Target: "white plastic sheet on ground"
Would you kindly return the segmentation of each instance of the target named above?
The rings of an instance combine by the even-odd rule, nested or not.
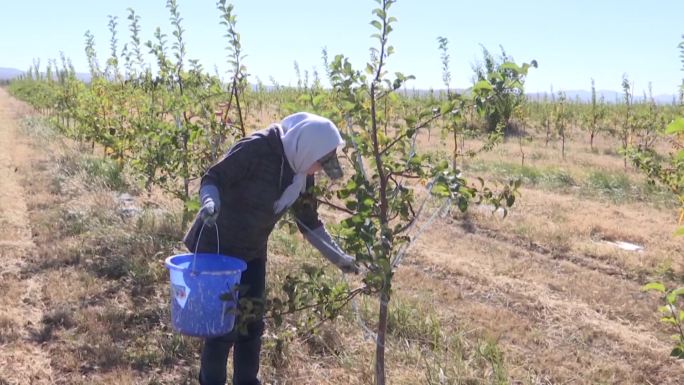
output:
[[[602,243],[616,247],[628,251],[642,252],[644,251],[644,247],[639,245],[627,242],[621,241],[602,241]]]

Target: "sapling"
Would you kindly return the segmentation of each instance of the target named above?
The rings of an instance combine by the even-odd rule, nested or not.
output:
[[[237,18],[233,13],[233,4],[226,4],[226,0],[218,0],[217,7],[221,13],[221,19],[220,24],[227,28],[227,32],[224,36],[229,42],[225,49],[229,52],[228,62],[231,66],[231,74],[232,76],[229,101],[225,106],[223,114],[223,123],[226,127],[229,122],[229,114],[232,109],[232,104],[234,101],[237,112],[237,126],[240,133],[240,138],[246,136],[246,132],[243,114],[241,106],[241,98],[247,86],[247,78],[246,69],[242,62],[244,58],[239,34],[236,29]],[[230,124],[235,126],[235,123]]]
[[[619,131],[619,134],[622,145],[621,150],[625,150],[631,145],[631,137],[634,130],[633,100],[632,86],[627,75],[623,73],[622,83],[624,107],[624,115],[622,125]],[[624,169],[627,170],[627,159],[625,156],[624,163]]]
[[[542,124],[546,134],[545,137],[545,147],[547,147],[552,138],[551,122],[552,120],[553,103],[555,102],[555,97],[553,91],[553,87],[551,87],[551,100],[550,102],[546,93],[544,95],[542,114]]]
[[[524,82],[530,67],[537,68],[538,64],[535,59],[519,67],[501,46],[501,55],[499,59],[495,59],[483,45],[483,61],[473,67],[476,78],[475,90],[482,86],[487,87],[489,93],[487,102],[477,102],[478,111],[486,117],[487,131],[491,132],[502,126],[507,131],[510,119],[516,106],[524,100]]]
[[[459,137],[462,133],[464,128],[464,120],[463,115],[464,106],[462,102],[460,106],[446,114],[443,118],[446,122],[444,129],[452,134],[453,141],[452,166],[455,168],[457,164],[457,159],[460,153],[459,150]],[[455,98],[460,100],[460,95],[452,95],[450,88],[451,75],[449,66],[448,39],[444,37],[438,37],[439,48],[441,52],[440,57],[442,65],[442,79],[446,89],[446,96],[447,102],[451,102]]]
[[[663,284],[659,282],[652,282],[642,287],[642,291],[655,291],[661,293],[664,305],[657,308],[661,316],[660,322],[668,325],[675,332],[671,337],[675,344],[674,348],[671,352],[671,356],[680,359],[684,359],[684,287],[669,289]]]
[[[566,157],[565,154],[566,133],[568,126],[568,122],[569,114],[567,108],[567,101],[565,93],[561,90],[558,95],[558,101],[554,105],[554,110],[553,114],[554,118],[554,124],[556,131],[561,139],[562,158],[564,161]]]
[[[143,74],[145,71],[145,62],[143,56],[141,44],[142,44],[140,36],[141,31],[140,22],[140,18],[132,8],[127,8],[129,13],[127,18],[129,21],[129,28],[131,40],[131,47],[130,51],[133,58],[132,62],[133,62],[137,65],[137,69],[133,69],[131,73],[131,77],[135,77],[136,73]]]
[[[518,140],[519,151],[521,158],[521,166],[525,166],[525,159],[524,142],[526,139],[526,127],[528,115],[529,113],[527,109],[527,102],[523,101],[522,103],[517,106],[514,111],[514,116],[516,119],[518,124],[518,128],[517,132]]]
[[[105,75],[109,80],[120,81],[121,79],[121,75],[119,65],[119,61],[117,31],[117,22],[118,18],[116,16],[108,15],[108,28],[111,35],[110,40],[110,56],[107,61],[106,65]]]
[[[367,273],[363,279],[366,293],[378,295],[379,301],[375,363],[375,384],[385,385],[385,355],[389,301],[392,295],[392,282],[395,271],[410,246],[423,229],[416,228],[417,221],[425,212],[430,195],[444,200],[441,208],[453,203],[466,211],[470,202],[489,202],[497,207],[513,205],[518,184],[511,183],[498,192],[482,186],[478,189],[468,184],[448,162],[418,153],[415,139],[418,131],[427,127],[444,113],[452,111],[456,106],[452,103],[437,111],[428,108],[419,114],[400,117],[385,115],[380,109],[384,100],[401,88],[406,81],[414,78],[397,72],[391,79],[386,70],[387,60],[395,50],[387,41],[397,19],[388,15],[395,0],[378,0],[379,7],[372,11],[376,18],[370,22],[376,32],[372,36],[378,44],[371,49],[371,60],[367,63],[364,71],[356,71],[347,58],[338,54],[330,64],[330,77],[334,92],[339,99],[342,112],[348,118],[341,122],[350,145],[344,151],[352,162],[354,172],[346,184],[338,190],[336,195],[350,216],[341,222],[339,232],[347,251],[356,255],[357,261],[367,268]],[[426,183],[428,196],[419,203],[418,187],[422,179]],[[396,128],[384,132],[385,124],[390,120],[397,123]]]
[[[94,36],[89,29],[88,31],[85,32],[86,44],[85,51],[89,67],[91,80],[99,76],[100,75],[100,71],[96,53]]]
[[[604,102],[604,98],[602,96],[600,101],[597,101],[597,96],[594,79],[592,77],[591,82],[591,94],[592,92],[591,101],[591,105],[588,124],[588,128],[590,135],[590,147],[593,152],[594,148],[594,140],[596,135],[602,127],[606,114],[606,107]]]

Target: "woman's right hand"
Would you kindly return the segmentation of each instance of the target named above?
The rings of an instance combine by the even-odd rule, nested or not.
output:
[[[199,213],[199,215],[204,224],[211,226],[215,226],[220,209],[220,194],[218,188],[212,184],[205,184],[200,189],[200,200],[202,204]]]
[[[219,213],[213,200],[211,199],[205,199],[205,201],[199,212],[199,215],[204,224],[211,226],[215,226]]]

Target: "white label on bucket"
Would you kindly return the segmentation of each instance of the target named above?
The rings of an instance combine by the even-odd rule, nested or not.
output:
[[[170,277],[172,294],[178,303],[181,308],[184,308],[191,290],[186,284],[183,278],[183,271],[172,269],[170,272]],[[180,268],[185,269],[190,265],[190,261],[179,265]]]

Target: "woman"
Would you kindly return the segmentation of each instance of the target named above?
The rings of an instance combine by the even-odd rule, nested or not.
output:
[[[314,174],[322,169],[332,180],[341,177],[342,173],[335,151],[344,144],[337,128],[330,120],[316,115],[302,112],[288,116],[279,124],[274,124],[237,142],[220,161],[210,168],[202,178],[200,192],[201,210],[183,241],[190,251],[214,252],[218,249],[220,254],[239,257],[247,262],[247,269],[242,275],[240,285],[247,287],[242,297],[260,299],[264,297],[268,237],[288,207],[292,207],[299,228],[307,240],[329,260],[344,272],[358,272],[354,259],[339,248],[326,231],[318,216],[316,199],[307,191],[314,185]],[[201,359],[200,385],[224,384],[226,380],[226,367],[229,350],[234,346],[234,362],[233,385],[261,384],[257,379],[264,322],[260,319],[247,325],[247,335],[239,335],[235,332],[216,338],[207,338],[204,342]],[[203,231],[200,240],[198,235],[203,224],[218,227],[218,241],[215,231]]]

